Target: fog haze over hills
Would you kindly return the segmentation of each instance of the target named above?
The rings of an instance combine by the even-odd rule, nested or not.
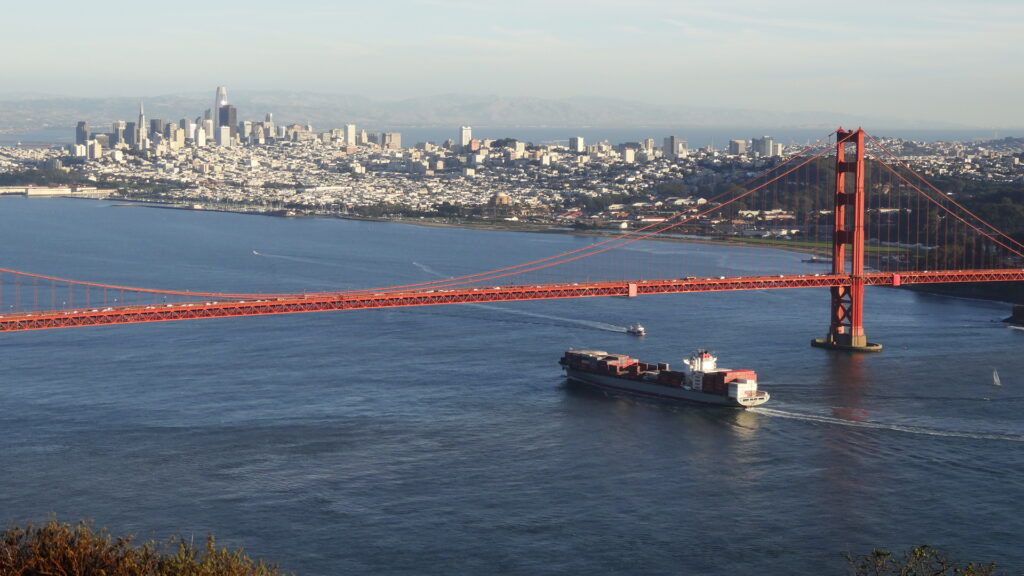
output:
[[[262,91],[258,92],[232,91],[229,85],[228,100],[237,107],[239,120],[262,120],[267,112],[273,113],[275,122],[310,124],[317,130],[336,128],[348,123],[372,130],[461,125],[507,127],[704,127],[821,128],[830,130],[841,124],[883,126],[887,128],[921,127],[940,128],[962,128],[966,126],[951,123],[940,126],[904,118],[869,118],[825,111],[779,113],[747,109],[703,108],[681,105],[666,107],[626,100],[588,97],[559,99],[486,95],[437,95],[390,101],[372,99],[355,95]],[[214,91],[212,87],[208,95],[195,93],[146,97],[81,98],[20,93],[0,93],[0,131],[13,132],[52,127],[73,127],[80,119],[102,129],[115,119],[133,120],[137,117],[140,100],[144,102],[147,117],[175,121],[183,117],[196,118],[214,103]]]

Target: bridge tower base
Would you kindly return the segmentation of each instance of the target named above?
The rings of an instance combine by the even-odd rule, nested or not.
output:
[[[867,342],[866,339],[858,342],[850,343],[846,343],[841,340],[837,341],[833,341],[826,338],[811,339],[811,346],[816,347],[834,350],[857,352],[881,352],[883,348],[883,344],[877,343]]]
[[[811,340],[811,346],[855,352],[878,352],[882,350],[882,344],[868,342],[863,327],[864,273],[864,230],[865,208],[864,175],[864,133],[862,129],[847,131],[839,129],[836,134],[835,196],[832,259],[833,269],[831,274],[849,276],[850,284],[831,288],[831,320],[828,335],[824,338]],[[846,147],[850,143],[856,148],[852,161],[848,159]],[[851,270],[846,269],[847,244],[851,246]],[[854,176],[852,189],[848,190],[847,173]]]

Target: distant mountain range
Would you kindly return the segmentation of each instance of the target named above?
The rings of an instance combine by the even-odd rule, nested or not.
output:
[[[375,100],[359,96],[287,92],[242,92],[235,94],[229,90],[229,101],[237,107],[239,120],[261,120],[271,111],[277,124],[311,124],[318,130],[340,127],[349,122],[373,130],[466,125],[477,127],[599,127],[603,128],[646,127],[705,127],[820,128],[828,131],[839,125],[868,125],[895,128],[921,126],[924,122],[901,118],[858,117],[848,114],[820,111],[783,113],[744,109],[722,109],[679,106],[668,107],[623,100],[596,98],[551,99],[527,97],[440,95],[393,101]],[[117,119],[130,121],[137,118],[140,97],[94,98],[60,97],[20,93],[0,93],[0,132],[18,132],[55,127],[72,127],[82,119],[92,126],[105,127]],[[195,119],[213,104],[214,94],[212,89],[209,94],[187,94],[146,97],[144,101],[146,117],[177,121],[184,117]],[[944,127],[961,128],[965,126],[948,123]]]

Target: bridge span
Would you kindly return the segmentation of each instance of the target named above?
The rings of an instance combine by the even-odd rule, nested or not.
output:
[[[0,317],[0,332],[5,332],[215,318],[439,305],[598,297],[635,297],[647,295],[750,290],[838,287],[850,285],[850,275],[836,274],[664,279],[524,285],[372,292],[342,292],[295,295],[252,295],[248,297],[208,294],[209,301],[154,304],[7,314]],[[873,271],[863,275],[863,284],[873,286],[899,286],[916,284],[1005,281],[1024,281],[1024,269],[989,269],[890,273]]]

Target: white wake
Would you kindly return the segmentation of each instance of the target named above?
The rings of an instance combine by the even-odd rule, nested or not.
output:
[[[932,436],[995,440],[1018,442],[1024,442],[1024,436],[1013,434],[992,433],[945,430],[926,427],[883,423],[864,420],[851,420],[821,415],[794,412],[762,407],[747,408],[748,411],[768,416],[828,424],[870,429],[884,430]]]
[[[472,306],[500,312],[507,314],[530,317],[552,321],[578,325],[605,331],[626,333],[627,327],[603,322],[571,318],[512,309],[494,305],[475,303],[465,305]]]

